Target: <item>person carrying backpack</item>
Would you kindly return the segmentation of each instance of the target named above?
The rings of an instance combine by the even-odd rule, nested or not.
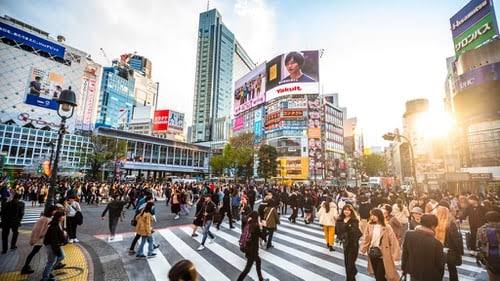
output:
[[[240,281],[244,280],[244,279],[250,270],[255,261],[256,266],[257,274],[260,281],[270,280],[268,279],[264,279],[262,275],[261,266],[261,260],[258,253],[259,249],[259,238],[264,238],[262,233],[260,227],[258,220],[258,212],[252,211],[248,217],[247,223],[243,229],[239,242],[240,250],[245,253],[247,260],[246,266],[242,272],[239,276],[237,280]]]
[[[487,223],[480,227],[477,232],[477,246],[479,250],[478,258],[486,267],[490,281],[496,281],[500,280],[500,252],[499,248],[500,240],[500,213],[496,211],[487,212],[485,216]]]

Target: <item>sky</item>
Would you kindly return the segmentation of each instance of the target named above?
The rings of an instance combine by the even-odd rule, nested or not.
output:
[[[218,9],[226,26],[230,29],[255,62],[261,63],[282,53],[294,50],[325,49],[320,62],[320,82],[323,93],[339,93],[340,106],[347,107],[348,117],[357,117],[364,133],[365,146],[385,145],[381,134],[401,127],[405,101],[418,98],[428,98],[433,108],[442,109],[446,74],[446,58],[455,54],[448,19],[468,2],[468,0],[410,0],[404,1],[390,0],[358,0],[354,1],[330,0],[299,1],[293,0],[211,0],[208,7]],[[17,0],[1,0],[0,5],[0,15],[8,15],[49,32],[54,37],[64,34],[67,44],[90,54],[94,60],[105,66],[111,65],[99,49],[103,48],[110,62],[121,54],[135,52],[151,59],[153,66],[153,80],[160,82],[160,87],[158,108],[168,108],[186,113],[187,124],[191,124],[193,105],[197,34],[199,13],[207,9],[207,0],[91,0],[81,1],[51,0],[39,1]],[[500,0],[493,0],[494,6],[498,7]]]

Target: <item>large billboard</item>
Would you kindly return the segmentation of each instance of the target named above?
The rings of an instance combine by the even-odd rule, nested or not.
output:
[[[154,133],[165,133],[169,132],[176,133],[183,132],[184,128],[184,114],[182,113],[170,110],[155,110],[153,122],[153,129]]]
[[[292,94],[319,94],[319,53],[316,49],[312,51],[293,51],[289,53],[280,55],[276,57],[267,63],[266,68],[267,81],[266,86],[267,90],[266,95],[266,101],[269,101],[281,96]]]
[[[37,106],[53,110],[57,110],[59,105],[58,100],[60,94],[64,83],[64,76],[60,74],[55,72],[51,72],[40,68],[33,67],[31,70],[27,85],[26,94],[26,104]]]
[[[184,113],[182,113],[170,110],[169,114],[168,123],[168,130],[183,132],[184,128]]]
[[[17,28],[0,22],[0,37],[4,37],[16,42],[22,44],[29,46],[37,50],[42,51],[50,55],[61,58],[64,58],[65,51],[64,47],[60,45],[45,39],[41,38]]]
[[[235,82],[234,101],[234,116],[242,112],[250,109],[265,102],[266,83],[265,74],[266,64],[261,64],[253,70]]]
[[[450,19],[450,25],[454,44],[455,52],[457,56],[464,52],[475,48],[499,33],[494,10],[492,0],[472,0],[464,7],[452,17]]]
[[[168,128],[169,124],[169,110],[156,110],[154,114],[153,125],[153,131],[156,133],[166,132]]]

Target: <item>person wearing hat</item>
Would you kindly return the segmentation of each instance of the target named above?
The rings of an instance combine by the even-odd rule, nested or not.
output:
[[[410,217],[409,228],[411,230],[415,230],[416,226],[420,225],[421,218],[423,214],[423,210],[419,207],[413,207],[410,213]]]

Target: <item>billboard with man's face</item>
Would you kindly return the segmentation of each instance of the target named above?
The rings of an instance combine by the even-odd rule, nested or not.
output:
[[[64,81],[64,76],[57,73],[44,70],[44,69],[33,67],[31,71],[30,76],[28,83],[26,99],[26,104],[47,108],[48,109],[57,110],[59,105],[58,100],[60,94],[61,94]]]
[[[265,74],[266,64],[261,64],[252,71],[247,74],[235,82],[234,101],[234,114],[237,115],[242,112],[248,110],[265,102],[266,83]]]
[[[266,101],[269,101],[281,96],[292,94],[319,94],[319,53],[316,49],[312,51],[293,51],[276,57],[267,63],[266,68],[267,81],[266,86],[267,90],[266,95]]]

